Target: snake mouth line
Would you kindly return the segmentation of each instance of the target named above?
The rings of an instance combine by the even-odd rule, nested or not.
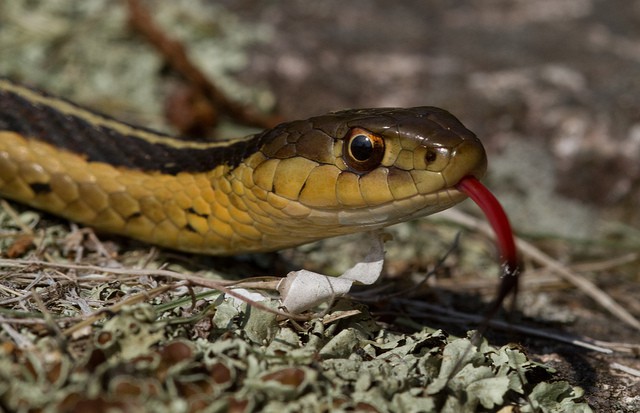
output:
[[[349,210],[337,211],[322,211],[325,213],[332,213],[337,215],[339,224],[347,226],[357,226],[368,227],[373,229],[432,214],[448,208],[458,203],[468,196],[454,187],[450,187],[432,193],[396,200],[380,205]]]

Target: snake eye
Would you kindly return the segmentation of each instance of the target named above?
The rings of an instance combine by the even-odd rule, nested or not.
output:
[[[385,151],[385,147],[383,138],[370,132],[360,128],[352,128],[345,138],[345,143],[343,147],[343,157],[347,165],[352,169],[358,172],[366,172],[374,169],[380,164],[384,156]]]

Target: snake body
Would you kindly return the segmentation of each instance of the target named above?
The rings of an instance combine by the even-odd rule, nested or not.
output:
[[[481,178],[486,168],[486,156],[481,142],[450,113],[434,107],[359,109],[342,111],[283,124],[249,137],[228,141],[208,143],[178,139],[142,128],[132,126],[6,79],[0,79],[0,195],[95,228],[178,250],[221,255],[276,250],[338,235],[374,229],[446,209],[466,198],[454,186],[463,176],[472,175]]]

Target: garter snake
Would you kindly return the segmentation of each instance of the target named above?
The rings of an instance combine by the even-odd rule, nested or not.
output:
[[[178,139],[146,129],[132,126],[0,77],[0,195],[95,228],[178,250],[221,255],[276,250],[338,235],[374,229],[446,209],[466,198],[454,185],[464,176],[471,175],[480,178],[486,169],[486,156],[481,142],[453,116],[444,110],[433,107],[361,109],[340,111],[299,121],[288,122],[249,137],[228,141],[208,143]]]

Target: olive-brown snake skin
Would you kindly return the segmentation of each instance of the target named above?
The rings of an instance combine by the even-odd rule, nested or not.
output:
[[[183,140],[129,125],[80,107],[69,102],[0,78],[0,196],[32,206],[100,230],[179,250],[212,254],[230,254],[276,250],[332,236],[374,229],[446,209],[466,197],[453,186],[467,174],[481,178],[486,168],[486,154],[480,141],[451,114],[435,107],[393,108],[347,110],[287,123],[246,138],[212,143]]]

